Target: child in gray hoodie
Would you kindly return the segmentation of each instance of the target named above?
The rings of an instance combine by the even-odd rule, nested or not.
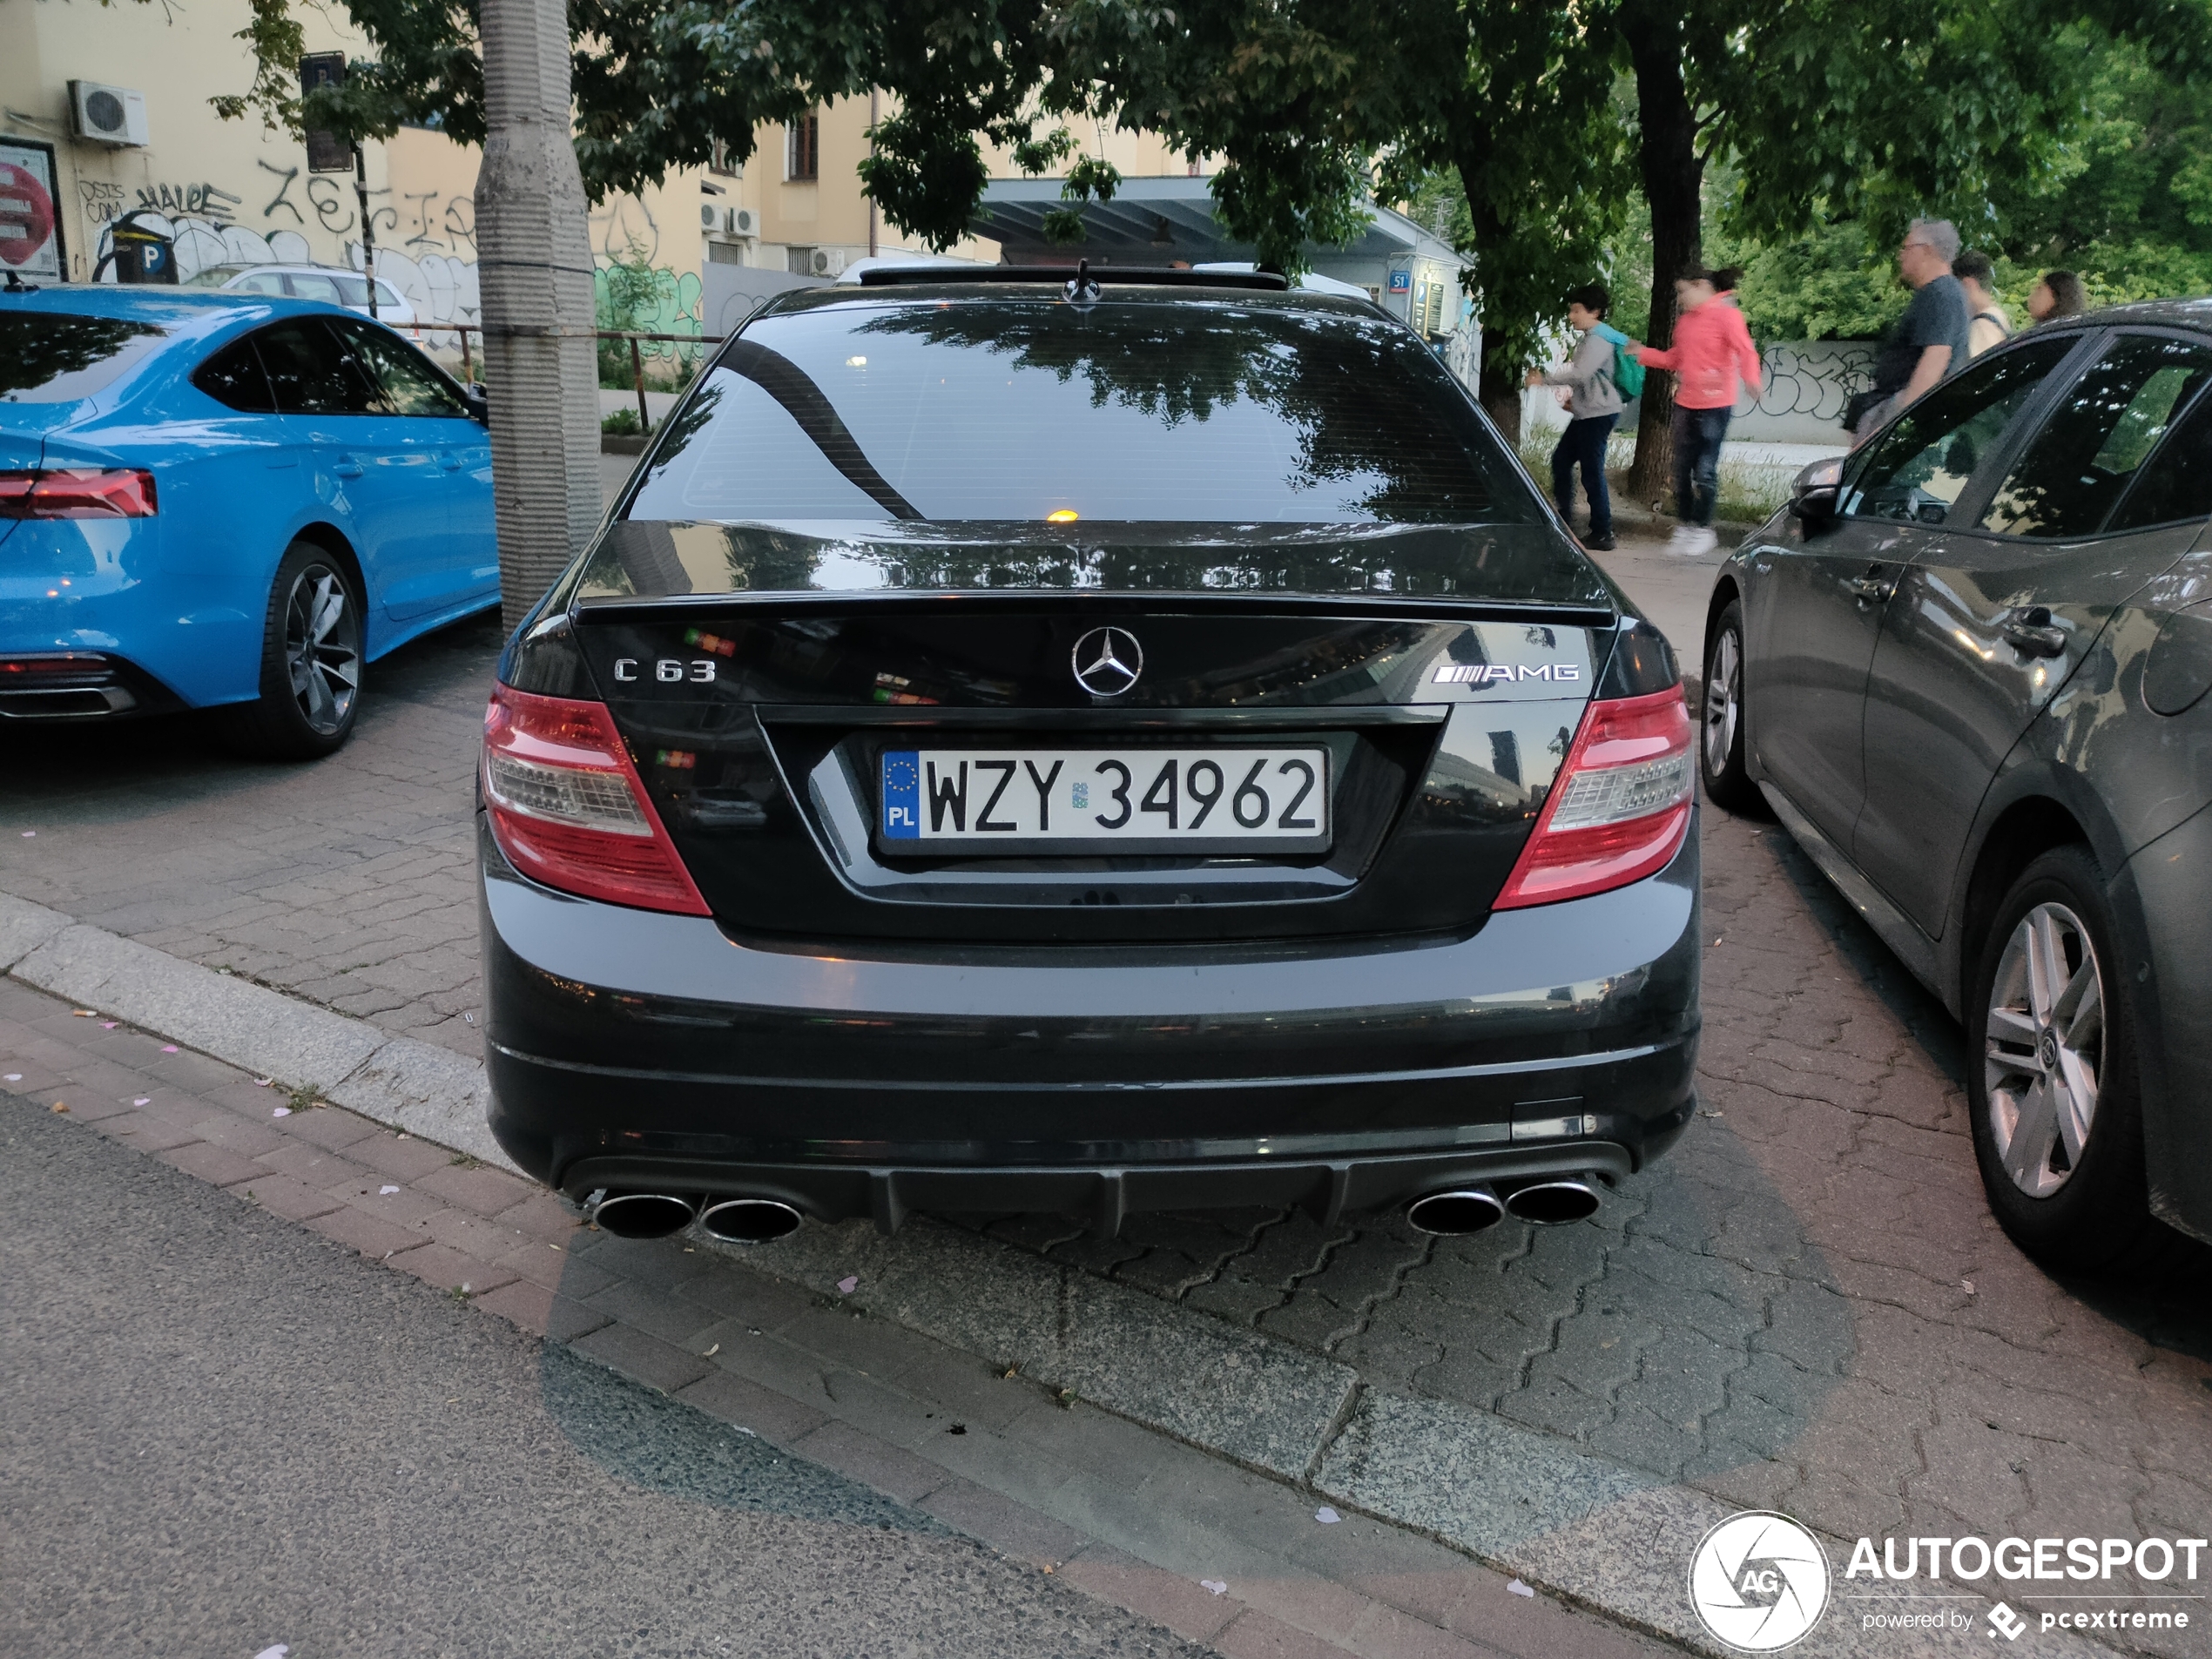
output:
[[[1609,307],[1609,293],[1602,285],[1592,283],[1569,293],[1568,320],[1581,336],[1571,360],[1562,369],[1530,372],[1527,384],[1568,388],[1570,420],[1552,455],[1554,494],[1561,516],[1572,524],[1575,470],[1579,465],[1590,511],[1584,546],[1603,551],[1615,547],[1605,463],[1608,440],[1625,404],[1615,382],[1615,346],[1600,327]]]

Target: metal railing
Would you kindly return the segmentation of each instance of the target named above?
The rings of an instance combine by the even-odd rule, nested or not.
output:
[[[728,336],[711,336],[641,331],[597,330],[597,340],[628,341],[642,434],[651,432],[651,423],[646,401],[646,388],[640,342],[666,342],[705,347],[722,345]],[[418,322],[410,327],[413,336],[419,343],[427,336],[451,334],[459,335],[464,381],[474,381],[475,375],[469,337],[483,334],[482,325],[455,322]]]

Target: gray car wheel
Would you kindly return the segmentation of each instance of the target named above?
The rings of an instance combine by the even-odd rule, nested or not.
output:
[[[2032,1198],[2047,1198],[2064,1186],[2079,1166],[2094,1123],[2105,1049],[2103,973],[2091,935],[2078,914],[2060,902],[2034,904],[2014,925],[1998,957],[1986,1020],[1984,1087],[1994,1150],[2014,1186]]]
[[[1745,765],[1743,612],[1740,602],[1731,600],[1712,624],[1707,644],[1703,701],[1703,728],[1699,748],[1700,772],[1709,799],[1734,813],[1763,813],[1764,803]]]
[[[238,746],[258,756],[272,759],[314,759],[334,752],[347,739],[356,718],[361,678],[363,628],[360,599],[344,563],[319,545],[301,540],[288,548],[273,582],[265,627],[260,698],[233,711],[233,738]]]
[[[2073,844],[2047,851],[2026,867],[1992,917],[1970,991],[1968,1097],[1973,1143],[1986,1193],[1996,1218],[2020,1248],[2057,1271],[2096,1271],[2134,1260],[2172,1237],[2150,1215],[2134,1045],[2139,1029],[2131,981],[2118,973],[2112,918],[2101,872],[2087,847]]]

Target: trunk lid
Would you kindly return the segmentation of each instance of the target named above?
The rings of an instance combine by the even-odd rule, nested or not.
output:
[[[1544,526],[1298,534],[1120,527],[1077,544],[1028,524],[985,536],[941,526],[866,526],[859,536],[722,524],[616,523],[578,573],[574,636],[678,851],[717,919],[735,933],[798,940],[1069,941],[1253,941],[1467,929],[1479,925],[1514,865],[1613,648],[1619,617],[1610,591],[1571,545]],[[1130,853],[1026,846],[1019,855],[887,841],[881,833],[886,753],[1116,753],[1143,776],[1162,755],[1243,751],[1325,754],[1327,845]],[[1142,668],[1119,696],[1096,696],[1076,678],[1078,642],[1109,626],[1136,644]]]

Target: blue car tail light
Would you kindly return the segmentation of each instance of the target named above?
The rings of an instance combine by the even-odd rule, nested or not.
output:
[[[132,469],[61,469],[0,471],[0,518],[32,519],[126,518],[154,516],[158,509],[155,480],[149,471]]]

